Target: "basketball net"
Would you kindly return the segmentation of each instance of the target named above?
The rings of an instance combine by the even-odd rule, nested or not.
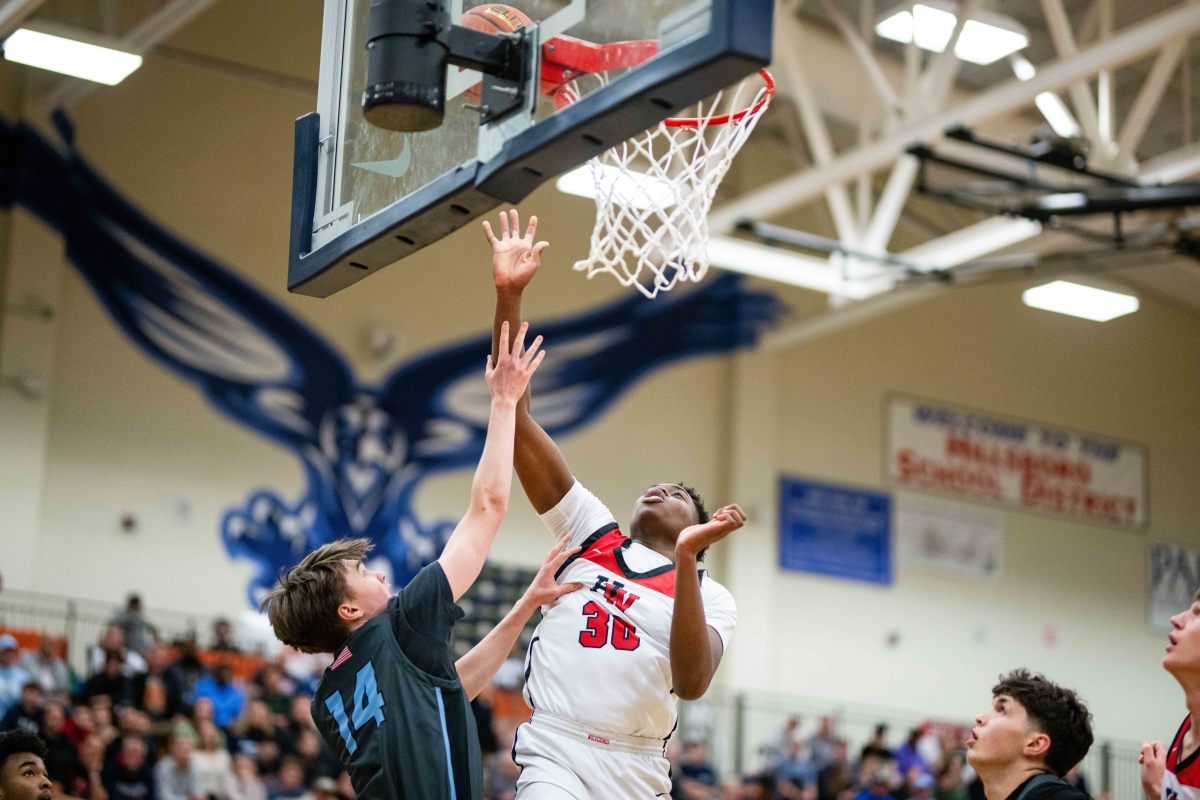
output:
[[[587,272],[588,279],[603,273],[612,274],[622,285],[633,286],[650,299],[680,282],[700,281],[707,271],[709,234],[707,217],[717,188],[733,160],[767,108],[774,93],[774,81],[765,69],[729,90],[721,91],[708,103],[699,103],[695,118],[668,118],[657,126],[593,158],[588,164],[594,181],[597,212],[588,258],[575,263],[574,269]]]

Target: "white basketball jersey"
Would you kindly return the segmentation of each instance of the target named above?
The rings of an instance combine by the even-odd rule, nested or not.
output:
[[[1191,725],[1191,715],[1185,718],[1166,755],[1161,794],[1163,800],[1200,800],[1200,752],[1193,752],[1185,759],[1181,759],[1184,738]]]
[[[581,582],[585,588],[562,596],[547,608],[531,642],[526,661],[525,698],[529,705],[602,731],[664,740],[671,737],[677,722],[669,655],[669,646],[675,587],[675,566],[669,559],[623,535],[608,508],[577,482],[559,504],[541,517],[556,537],[570,533],[572,545],[583,545],[583,550],[564,565],[557,577],[558,583]],[[701,570],[700,583],[707,625],[716,630],[727,649],[736,621],[736,608],[730,593]]]

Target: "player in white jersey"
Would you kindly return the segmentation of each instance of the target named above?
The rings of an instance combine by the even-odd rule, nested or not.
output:
[[[1143,787],[1149,800],[1200,800],[1200,591],[1192,604],[1171,619],[1172,628],[1162,666],[1173,676],[1183,689],[1188,713],[1168,748],[1158,741],[1144,744],[1141,753]]]
[[[559,599],[547,609],[531,643],[526,663],[526,698],[534,712],[530,721],[519,729],[512,755],[522,770],[518,783],[519,800],[647,799],[670,796],[670,773],[664,749],[676,725],[675,699],[696,699],[706,692],[736,624],[736,610],[730,594],[697,565],[707,547],[744,525],[745,517],[738,505],[724,506],[709,518],[697,492],[679,483],[660,483],[650,486],[635,504],[630,525],[623,530],[606,506],[576,481],[559,448],[530,415],[528,392],[518,407],[514,465],[529,500],[555,535],[570,534],[572,545],[583,548],[559,571],[559,580],[584,583],[584,589]],[[545,242],[535,242],[536,216],[522,235],[516,210],[501,214],[499,237],[485,221],[484,228],[493,252],[493,277],[497,295],[494,330],[521,317],[521,295],[538,268]]]

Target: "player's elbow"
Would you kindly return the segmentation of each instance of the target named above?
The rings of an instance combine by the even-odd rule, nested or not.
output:
[[[696,676],[687,676],[675,681],[674,692],[680,699],[689,701],[698,700],[706,693],[710,683],[710,678],[698,675]]]
[[[481,519],[493,520],[498,524],[507,513],[509,500],[509,491],[484,487],[476,492],[472,504],[472,512]]]

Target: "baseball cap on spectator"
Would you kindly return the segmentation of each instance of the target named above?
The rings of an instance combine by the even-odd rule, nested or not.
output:
[[[18,648],[18,643],[16,639],[13,635],[5,633],[6,634],[0,634],[0,650],[9,650]]]

